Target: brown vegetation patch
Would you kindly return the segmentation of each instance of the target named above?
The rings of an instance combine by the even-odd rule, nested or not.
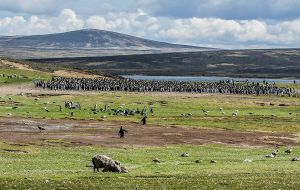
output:
[[[98,78],[103,76],[95,75],[88,74],[81,72],[70,71],[64,70],[57,70],[59,71],[54,71],[54,73],[53,74],[57,76],[67,77],[80,78]]]
[[[294,146],[295,145],[300,145],[299,137],[297,135],[290,133],[251,132],[246,132],[230,130],[209,129],[174,126],[156,126],[152,125],[142,126],[138,123],[97,121],[93,120],[78,120],[60,119],[56,120],[46,119],[29,119],[2,117],[0,120],[0,140],[9,144],[32,144],[44,146],[84,146],[97,145],[111,147],[134,147],[157,146],[164,146],[172,144],[193,144],[197,145],[206,144],[223,144],[233,146],[272,146],[275,144]],[[123,140],[118,137],[118,131],[121,124],[129,132]],[[37,127],[38,125],[43,126],[46,130],[41,133]],[[27,125],[23,124],[26,120]]]

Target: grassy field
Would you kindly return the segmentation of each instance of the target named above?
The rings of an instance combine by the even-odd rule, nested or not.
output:
[[[66,143],[49,143],[52,145],[41,145],[30,142],[19,144],[13,144],[0,140],[0,189],[260,189],[300,189],[300,163],[291,161],[292,157],[300,156],[300,147],[295,147],[291,156],[284,153],[285,148],[281,146],[279,155],[275,158],[265,158],[265,155],[272,153],[273,147],[265,148],[252,147],[240,148],[209,144],[199,146],[186,144],[161,147],[137,147],[117,148],[101,147],[96,145],[68,147]],[[49,94],[45,92],[36,94],[5,95],[0,97],[0,117],[16,117],[51,118],[55,119],[62,118],[85,119],[105,120],[109,122],[117,121],[132,122],[139,122],[142,115],[128,116],[113,116],[110,111],[93,112],[92,109],[96,103],[99,109],[108,104],[111,109],[137,109],[142,110],[145,105],[148,109],[153,106],[154,115],[149,114],[148,125],[170,126],[174,125],[198,128],[225,129],[240,131],[269,131],[299,134],[300,130],[300,97],[258,96],[228,95],[212,95],[148,93],[123,93],[119,92],[83,93],[56,92],[56,94]],[[104,154],[120,161],[129,169],[129,174],[95,173],[86,165],[90,164],[92,156],[96,154]],[[50,78],[49,74],[23,71],[14,69],[1,69],[0,73],[23,75],[28,77],[9,81],[0,78],[0,85],[15,84],[26,84],[37,78]],[[64,108],[64,103],[68,100],[81,103],[82,110],[74,110],[74,116],[70,117],[71,110]],[[191,157],[184,158],[179,156],[184,152],[188,152]],[[156,164],[151,160],[159,158],[162,163]],[[202,109],[209,110],[208,116],[204,114]],[[232,116],[232,112],[238,112],[237,118]],[[191,117],[180,116],[191,112]],[[216,160],[217,164],[211,164],[210,160]],[[251,163],[244,162],[245,159],[251,159]],[[63,107],[62,111],[59,110],[59,105]],[[201,159],[201,163],[194,162]]]
[[[50,73],[40,72],[36,71],[22,70],[18,69],[6,68],[0,67],[0,75],[2,74],[5,74],[6,76],[10,75],[14,75],[18,76],[16,78],[0,77],[0,86],[3,85],[15,84],[26,83],[31,83],[33,80],[38,79],[50,79],[51,76]]]
[[[110,111],[99,111],[95,113],[92,110],[96,103],[99,109],[104,107],[107,103],[112,108],[124,110],[125,108],[142,110],[145,105],[148,109],[153,106],[154,111],[154,115],[149,114],[148,123],[155,125],[174,125],[194,127],[214,128],[255,131],[270,131],[293,132],[299,132],[300,126],[300,98],[292,97],[266,96],[221,95],[210,95],[206,96],[186,94],[157,94],[125,93],[117,92],[115,93],[105,92],[95,94],[67,95],[60,94],[52,96],[46,94],[37,96],[25,95],[3,96],[0,100],[0,116],[5,116],[9,115],[13,116],[41,118],[69,118],[71,110],[64,108],[64,101],[70,100],[81,104],[81,110],[73,110],[75,119],[102,119],[104,116],[106,121],[124,121],[139,122],[142,115],[128,116],[116,116]],[[192,117],[184,117],[180,114],[191,113]],[[202,109],[209,110],[208,116],[204,114]],[[238,116],[233,118],[232,113],[238,111]],[[59,106],[62,106],[62,111],[59,110]]]
[[[14,145],[0,144],[0,189],[7,189],[114,189],[218,189],[300,189],[300,183],[298,179],[300,166],[299,163],[289,161],[295,155],[300,154],[300,150],[290,155],[282,153],[277,157],[273,159],[264,158],[264,155],[269,154],[273,149],[253,149],[231,148],[213,145],[197,146],[175,146],[151,148],[129,148],[125,149],[94,147],[79,147],[75,148],[65,147],[39,147],[28,145],[18,146]],[[95,153],[99,153],[108,155],[122,162],[129,170],[129,174],[94,173],[91,168],[85,166],[91,163],[91,158]],[[2,149],[10,149],[26,151],[28,153],[16,153],[4,151]],[[181,152],[190,152],[190,157],[184,158],[180,157]],[[151,161],[155,158],[159,158],[162,162],[158,164]],[[243,161],[246,159],[251,159],[253,163],[247,163]],[[217,164],[211,164],[210,160],[216,160]],[[203,163],[195,163],[196,160],[201,160]]]

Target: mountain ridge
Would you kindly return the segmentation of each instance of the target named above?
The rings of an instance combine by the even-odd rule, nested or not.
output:
[[[80,30],[72,31],[60,33],[48,34],[23,36],[0,36],[0,48],[21,48],[44,49],[133,49],[140,50],[163,49],[193,49],[201,51],[202,50],[210,50],[214,48],[199,47],[179,44],[174,44],[152,40],[142,38],[120,33],[116,32],[94,29],[84,29]]]

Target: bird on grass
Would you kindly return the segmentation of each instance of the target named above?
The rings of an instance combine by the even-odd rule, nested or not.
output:
[[[273,150],[271,154],[275,156],[277,156],[279,152],[277,148],[276,150]]]
[[[40,131],[41,132],[45,130],[46,130],[46,129],[38,125],[38,128]]]
[[[292,152],[292,147],[290,147],[286,150],[285,151],[286,154],[291,154]]]
[[[203,113],[209,113],[209,110],[202,109]]]

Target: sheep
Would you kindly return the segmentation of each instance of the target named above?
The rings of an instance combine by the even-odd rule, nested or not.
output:
[[[111,172],[124,173],[128,173],[128,169],[125,167],[121,166],[121,163],[118,161],[116,161],[111,158],[104,155],[95,155],[92,159],[93,167],[95,173],[96,169],[99,173],[99,168],[103,168],[102,172]]]

